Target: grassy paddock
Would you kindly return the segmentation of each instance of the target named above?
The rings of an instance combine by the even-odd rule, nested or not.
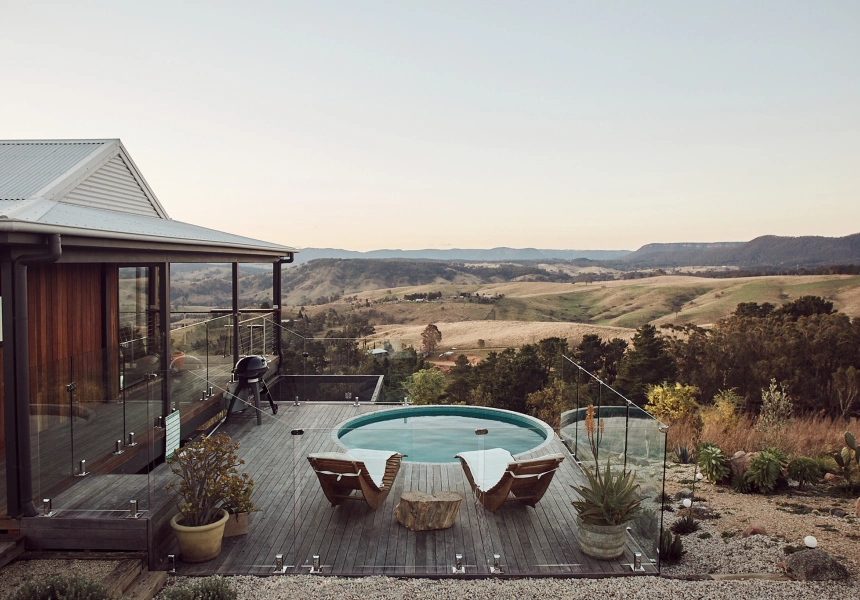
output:
[[[840,418],[832,419],[824,417],[809,416],[794,419],[778,439],[777,445],[785,452],[791,455],[815,457],[841,450],[845,446],[844,435],[847,430],[860,436],[860,423],[857,418],[845,419]],[[763,449],[767,444],[763,434],[755,430],[755,421],[749,417],[745,417],[733,427],[726,428],[723,423],[713,420],[706,422],[701,440],[713,442],[730,456],[738,450],[755,451]],[[667,450],[671,452],[679,443],[692,448],[694,435],[691,420],[682,420],[672,424],[669,429]]]

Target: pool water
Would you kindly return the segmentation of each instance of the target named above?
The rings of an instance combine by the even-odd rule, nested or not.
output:
[[[404,461],[438,463],[457,462],[455,455],[460,452],[494,448],[504,448],[514,455],[529,451],[543,443],[547,438],[547,426],[540,421],[512,413],[490,409],[467,407],[417,407],[371,414],[352,420],[341,427],[338,433],[338,441],[348,448],[362,448],[397,451],[405,455]],[[476,435],[475,429],[487,429],[487,435]]]

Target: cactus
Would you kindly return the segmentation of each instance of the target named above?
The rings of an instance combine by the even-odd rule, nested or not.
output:
[[[673,535],[669,530],[663,529],[660,538],[659,554],[662,561],[669,562],[673,562],[679,560],[683,552],[683,543],[679,535]]]
[[[847,484],[851,485],[852,473],[852,463],[856,463],[859,470],[860,468],[860,452],[858,452],[857,444],[855,436],[850,432],[846,432],[844,438],[847,446],[842,448],[841,452],[834,453],[833,458],[842,470]]]

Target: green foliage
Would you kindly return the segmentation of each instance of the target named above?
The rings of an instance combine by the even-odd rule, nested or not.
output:
[[[833,458],[842,470],[845,478],[845,482],[848,487],[853,490],[854,485],[852,481],[854,468],[860,469],[860,451],[857,445],[855,436],[850,432],[846,432],[844,436],[846,447],[843,447],[840,453],[836,453]]]
[[[566,384],[560,379],[554,379],[551,385],[528,395],[526,399],[526,403],[530,414],[542,420],[555,429],[559,427],[561,413],[571,408],[573,404],[566,389]]]
[[[755,487],[762,493],[772,493],[780,481],[782,469],[787,465],[787,456],[777,448],[769,448],[760,452],[751,460],[748,468],[744,475],[748,482]]]
[[[806,484],[818,481],[822,476],[819,466],[817,461],[811,458],[805,457],[797,457],[790,461],[788,467],[789,477],[799,482],[800,488],[804,488]]]
[[[758,420],[755,428],[764,435],[766,444],[771,445],[779,443],[785,430],[789,427],[793,410],[793,403],[787,392],[785,383],[777,384],[776,379],[772,378],[768,388],[762,390],[762,403]]]
[[[693,461],[693,455],[690,450],[688,446],[683,444],[678,444],[675,449],[675,454],[678,464],[691,464]]]
[[[246,462],[237,456],[239,442],[232,442],[226,434],[222,433],[214,436],[206,436],[178,450],[168,462],[171,471],[178,476],[179,481],[168,484],[165,489],[176,489],[181,500],[180,508],[183,518],[180,523],[186,526],[197,526],[209,524],[221,518],[221,508],[232,499],[241,500],[244,506],[254,509],[249,496],[254,483],[247,473],[240,473],[237,468]]]
[[[438,344],[442,339],[442,335],[436,324],[428,324],[421,334],[422,342],[422,349],[426,354],[430,354],[434,352]]]
[[[836,474],[840,468],[837,463],[834,457],[829,455],[820,457],[814,458],[820,471],[824,474],[825,473],[829,473]]]
[[[638,492],[638,486],[635,482],[635,472],[624,469],[617,475],[613,475],[608,459],[603,475],[597,469],[593,474],[590,468],[582,467],[588,479],[588,486],[571,486],[583,499],[572,503],[575,509],[584,522],[592,524],[601,524],[616,525],[629,521],[638,517],[642,510],[640,506],[642,500]]]
[[[674,422],[696,412],[699,407],[695,400],[699,390],[695,387],[677,383],[673,385],[665,383],[658,385],[648,385],[646,397],[648,401],[644,409],[658,419],[668,422]]]
[[[661,532],[659,550],[659,554],[661,561],[670,562],[676,562],[681,558],[683,551],[683,543],[679,534],[674,535],[671,531],[664,529]]]
[[[647,324],[639,328],[633,339],[633,348],[627,351],[618,368],[618,375],[614,386],[629,399],[641,407],[645,404],[648,385],[655,385],[665,381],[675,381],[677,374],[677,367],[674,357],[667,351],[667,343],[659,334],[654,326]]]
[[[727,456],[717,446],[709,442],[705,442],[700,447],[697,453],[697,463],[706,479],[712,483],[718,483],[726,479],[730,473]]]
[[[6,596],[6,600],[107,600],[111,598],[104,586],[75,573],[70,574],[56,574],[28,580],[17,590]]]
[[[409,376],[404,384],[404,388],[408,394],[411,401],[416,404],[434,404],[438,402],[445,385],[445,379],[443,374],[439,371],[435,369],[423,369]]]
[[[692,533],[700,529],[700,524],[691,516],[687,515],[682,517],[673,523],[670,528],[671,531],[679,535],[684,535]]]
[[[731,485],[732,488],[735,492],[745,494],[751,492],[753,488],[751,483],[747,479],[744,473],[735,473],[732,478]]]
[[[162,594],[165,600],[236,600],[237,593],[224,577],[218,575],[196,580],[188,585],[176,587],[165,588]]]

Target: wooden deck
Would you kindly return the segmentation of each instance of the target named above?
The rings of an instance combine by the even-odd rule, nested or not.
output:
[[[221,428],[241,443],[240,454],[247,462],[246,469],[257,482],[253,498],[259,511],[251,515],[248,535],[225,539],[220,557],[203,565],[187,565],[177,560],[178,573],[187,575],[222,574],[248,574],[267,575],[272,572],[276,553],[283,555],[288,574],[309,572],[314,553],[319,555],[323,574],[353,576],[381,575],[404,576],[452,576],[456,553],[462,554],[467,576],[489,576],[493,553],[500,554],[505,575],[596,577],[632,575],[633,552],[641,551],[646,572],[654,575],[653,552],[639,546],[631,535],[624,556],[614,561],[599,561],[585,556],[579,549],[570,484],[581,483],[584,476],[558,439],[529,457],[559,451],[567,456],[546,494],[535,510],[511,501],[494,514],[477,505],[459,463],[437,464],[404,462],[393,489],[383,507],[373,512],[362,502],[347,502],[333,509],[326,500],[306,458],[308,453],[340,450],[331,433],[337,424],[364,412],[386,409],[378,406],[322,403],[298,406],[282,404],[276,418],[266,412],[263,426],[257,427],[254,418],[241,417]],[[392,513],[402,491],[458,491],[465,498],[454,526],[445,531],[413,532],[399,525]],[[301,428],[303,435],[290,434]]]

